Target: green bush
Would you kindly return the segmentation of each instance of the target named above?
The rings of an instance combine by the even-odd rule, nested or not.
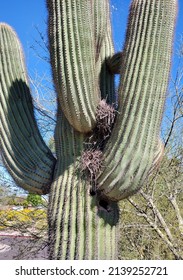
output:
[[[40,195],[29,193],[26,200],[28,203],[29,204],[33,205],[31,206],[36,206],[44,204],[43,203],[43,201]]]

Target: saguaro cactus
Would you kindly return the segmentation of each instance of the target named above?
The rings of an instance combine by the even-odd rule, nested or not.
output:
[[[7,168],[19,186],[31,192],[42,193],[49,193],[48,221],[49,225],[49,258],[54,259],[116,259],[118,244],[118,201],[137,192],[161,158],[163,147],[159,138],[159,132],[165,99],[170,67],[172,46],[177,6],[177,0],[133,0],[130,9],[125,44],[121,53],[114,54],[110,21],[109,2],[105,0],[96,1],[84,0],[47,0],[48,16],[48,30],[50,53],[54,84],[58,97],[58,103],[57,122],[55,132],[56,160],[44,143],[37,127],[33,111],[33,106],[21,46],[16,34],[7,24],[1,23],[0,28],[0,115],[1,119],[0,136],[2,157]],[[120,72],[120,85],[117,95],[114,86],[114,75]],[[115,108],[117,112],[115,117]]]

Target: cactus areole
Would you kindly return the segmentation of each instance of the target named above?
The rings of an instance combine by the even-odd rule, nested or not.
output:
[[[109,1],[105,0],[96,1],[86,0],[47,0],[48,20],[48,33],[51,64],[54,84],[57,95],[57,121],[55,133],[56,159],[44,142],[38,129],[35,118],[29,84],[21,45],[16,34],[10,26],[4,23],[0,23],[0,145],[2,157],[5,165],[17,184],[29,192],[41,194],[49,193],[48,219],[49,229],[48,239],[49,243],[49,259],[118,259],[118,246],[119,220],[118,201],[136,193],[143,185],[149,175],[159,162],[163,151],[163,146],[159,138],[159,134],[170,70],[172,46],[177,8],[177,0],[132,0],[130,8],[125,42],[121,53],[115,54],[112,39],[110,18]],[[117,94],[114,84],[115,73],[120,75],[120,84]]]

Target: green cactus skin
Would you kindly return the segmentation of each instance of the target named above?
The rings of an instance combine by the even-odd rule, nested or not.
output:
[[[25,67],[22,49],[19,41],[14,31],[6,24],[1,24],[0,27],[0,115],[1,119],[0,134],[1,136],[0,140],[1,150],[3,150],[2,158],[8,170],[18,185],[27,190],[41,194],[48,193],[48,189],[52,181],[53,170],[55,164],[55,160],[50,151],[43,141],[37,127],[33,112],[33,106],[29,88],[28,80]]]
[[[49,233],[49,259],[117,259],[118,255],[119,211],[117,201],[135,193],[143,184],[145,180],[158,164],[163,152],[163,146],[158,137],[169,74],[177,0],[133,0],[131,5],[125,44],[122,53],[114,54],[110,20],[109,1],[105,0],[80,0],[47,0],[47,6],[49,14],[48,23],[48,30],[51,61],[54,85],[58,95],[58,103],[57,122],[55,131],[56,161],[44,143],[38,131],[34,117],[32,102],[21,47],[14,31],[5,24],[0,24],[0,87],[1,149],[4,160],[12,176],[20,186],[33,192],[44,193],[48,190],[50,184],[48,215]],[[114,77],[115,73],[120,73],[120,79],[118,113],[109,139],[105,145],[103,152],[103,167],[97,176],[94,189],[92,183],[81,171],[80,164],[87,140],[96,124],[96,112],[101,99],[105,99],[110,104],[116,103],[116,95],[114,85]]]
[[[92,15],[92,1],[87,1],[83,0],[79,1],[56,1],[47,1],[47,3],[49,14],[49,36],[51,61],[55,86],[57,91],[61,107],[64,113],[73,127],[77,130],[83,132],[91,131],[95,124],[95,114],[99,99],[99,88],[96,82],[95,61],[95,42],[93,34],[91,13]]]
[[[93,21],[93,25],[95,30],[96,60],[96,68],[97,78],[100,88],[100,99],[106,99],[108,103],[112,104],[116,103],[116,99],[114,81],[114,77],[113,73],[111,73],[107,63],[108,58],[114,56],[114,49],[112,37],[112,33],[110,19],[110,15],[109,2],[105,0],[99,1],[93,1],[93,8],[94,12]]]
[[[84,181],[81,172],[78,172],[78,166],[81,152],[83,149],[84,135],[74,130],[59,110],[57,120],[57,124],[55,132],[56,146],[56,151],[58,160],[56,165],[53,183],[51,188],[49,206],[48,219],[49,223],[50,257],[52,259],[117,259],[118,217],[118,207],[116,203],[110,205],[111,209],[109,213],[107,211],[103,210],[98,207],[98,198],[90,195],[90,185],[85,179]]]
[[[177,10],[177,5],[176,1],[159,0],[145,1],[136,0],[132,2],[130,12],[121,68],[121,77],[119,91],[119,111],[110,140],[107,144],[104,153],[104,168],[98,178],[98,189],[109,199],[116,201],[127,197],[138,191],[153,168],[153,160],[154,164],[158,161],[157,154],[161,157],[160,147],[158,144],[158,138],[166,94],[170,67],[173,35]]]
[[[100,98],[107,95],[110,103],[111,96],[113,96],[114,86],[113,76],[108,74],[105,65],[105,58],[113,54],[114,51],[111,36],[111,29],[109,15],[109,2],[104,0],[98,1],[79,0],[63,1],[48,0],[47,5],[49,13],[49,36],[50,52],[53,75],[54,82],[58,95],[61,107],[71,125],[77,130],[84,133],[91,131],[94,127],[96,122],[96,111]],[[99,80],[102,85],[99,89]],[[101,67],[103,68],[101,72]]]

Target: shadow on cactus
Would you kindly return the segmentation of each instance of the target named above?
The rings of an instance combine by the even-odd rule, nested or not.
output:
[[[2,89],[1,100],[1,145],[3,162],[9,172],[15,180],[18,185],[28,191],[40,194],[47,194],[49,191],[51,183],[53,179],[53,173],[55,162],[55,160],[51,153],[51,152],[43,141],[38,129],[34,116],[33,105],[29,88],[26,82],[21,79],[16,79],[11,82],[9,87],[6,83]]]
[[[177,1],[168,0],[133,0],[130,7],[126,37],[122,53],[114,54],[110,18],[109,1],[103,0],[99,1],[81,0],[63,1],[47,0],[48,18],[48,33],[53,80],[58,99],[57,122],[55,130],[56,159],[52,154],[44,142],[37,128],[21,45],[16,34],[11,27],[4,23],[0,24],[0,114],[1,120],[0,135],[1,151],[5,165],[18,185],[30,192],[43,193],[49,192],[48,222],[49,226],[49,259],[118,259],[118,222],[119,218],[118,201],[136,193],[142,186],[149,175],[159,163],[164,148],[159,139],[159,133],[168,83],[171,60],[171,53],[177,6]],[[115,92],[114,76],[120,73],[120,84],[117,97]],[[116,116],[112,105],[118,103]]]

